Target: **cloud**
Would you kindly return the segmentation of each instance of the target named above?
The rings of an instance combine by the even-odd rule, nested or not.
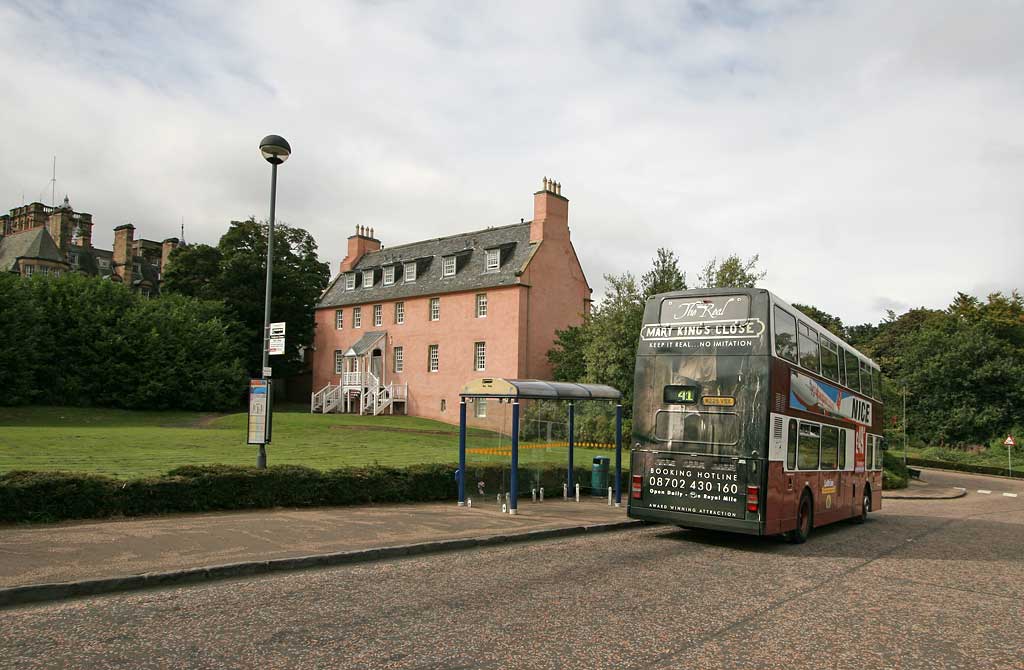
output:
[[[710,256],[760,254],[768,286],[788,300],[816,305],[852,323],[881,319],[886,305],[946,306],[957,290],[1019,287],[1024,205],[1017,186],[1024,163],[1024,140],[1018,128],[1024,105],[1024,46],[1016,35],[1024,8],[1006,3],[586,3],[256,3],[244,5],[33,2],[0,7],[0,75],[8,140],[0,168],[0,209],[36,199],[49,178],[51,156],[58,155],[58,190],[95,217],[98,242],[109,243],[111,228],[130,219],[147,239],[174,235],[183,217],[190,240],[213,242],[231,219],[266,215],[270,174],[255,145],[268,132],[287,136],[296,152],[280,171],[278,210],[281,220],[310,229],[333,267],[344,253],[345,239],[356,224],[372,225],[387,246],[527,218],[542,175],[557,177],[570,200],[573,240],[597,294],[603,273],[644,272],[659,245],[675,249],[692,277]]]

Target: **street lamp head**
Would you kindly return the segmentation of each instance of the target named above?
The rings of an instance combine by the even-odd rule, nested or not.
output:
[[[283,163],[290,156],[291,148],[289,144],[283,137],[276,135],[268,135],[260,141],[260,149],[263,156],[269,163],[276,165]]]

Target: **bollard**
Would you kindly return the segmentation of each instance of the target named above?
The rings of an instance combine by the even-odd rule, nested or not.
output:
[[[539,497],[540,502],[543,502],[544,500],[544,487],[540,487],[540,499]]]
[[[563,500],[568,500],[568,489],[567,484],[563,482]]]
[[[609,486],[608,489],[608,503],[607,501],[608,506],[612,506],[613,502],[613,490],[611,486]]]
[[[499,507],[502,505],[502,496],[499,492],[496,497],[496,500]]]
[[[467,508],[472,508],[472,500],[471,498],[467,498]]]
[[[536,503],[537,501],[537,490],[535,487],[531,489],[531,492],[532,502]]]
[[[575,501],[578,503],[580,500],[580,484],[577,482],[575,485]]]

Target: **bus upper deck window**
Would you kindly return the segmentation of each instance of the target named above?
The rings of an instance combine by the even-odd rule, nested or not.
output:
[[[839,381],[839,362],[837,345],[826,337],[821,337],[821,371],[824,376],[833,381]]]
[[[847,377],[846,384],[855,391],[860,392],[861,388],[859,372],[859,360],[853,352],[844,349],[845,364]]]
[[[774,327],[776,353],[779,357],[797,363],[797,340],[796,321],[794,317],[775,305],[774,314]]]
[[[870,368],[865,361],[861,360],[860,363],[861,389],[864,394],[870,397],[874,397],[875,393],[872,387],[872,380]]]
[[[820,372],[820,361],[818,335],[816,331],[802,322],[799,322],[799,351],[800,365],[815,372]]]

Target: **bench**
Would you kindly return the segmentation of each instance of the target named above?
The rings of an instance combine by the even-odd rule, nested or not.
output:
[[[911,479],[920,480],[921,473],[921,469],[909,468],[908,466],[908,472]]]

